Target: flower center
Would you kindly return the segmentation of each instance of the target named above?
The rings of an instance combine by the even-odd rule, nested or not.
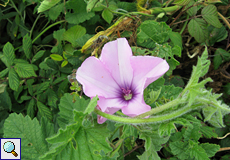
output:
[[[128,89],[122,88],[123,95],[125,100],[128,100],[132,99],[132,91],[131,90],[127,88]]]

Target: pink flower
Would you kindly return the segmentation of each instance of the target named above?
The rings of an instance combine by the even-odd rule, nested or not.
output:
[[[89,97],[95,97],[97,94],[99,98],[97,108],[104,112],[109,114],[113,114],[121,109],[124,114],[131,117],[134,117],[152,109],[144,101],[143,96],[143,92],[146,87],[151,83],[156,80],[164,74],[169,68],[168,63],[163,59],[157,57],[149,56],[132,56],[132,51],[126,39],[124,38],[119,38],[116,40],[108,43],[104,45],[100,58],[90,57],[86,59],[78,69],[76,74],[76,78],[83,86],[83,90],[85,94]],[[98,115],[98,123],[104,123],[107,119]]]

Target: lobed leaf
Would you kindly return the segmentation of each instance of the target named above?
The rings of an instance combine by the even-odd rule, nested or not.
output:
[[[148,20],[141,23],[142,24],[138,27],[137,40],[137,44],[144,47],[149,48],[154,48],[156,43],[161,44],[165,43],[169,38],[169,33],[172,31],[170,27],[164,22],[159,22],[161,23],[152,20]]]
[[[86,100],[83,98],[76,97],[74,101],[74,96],[69,94],[64,94],[60,101],[59,108],[60,112],[59,113],[60,118],[58,118],[58,121],[59,125],[63,128],[66,124],[74,122],[74,117],[73,110],[75,110],[83,112],[87,106],[89,102],[89,100]]]
[[[81,112],[75,111],[73,112],[75,121],[71,124],[67,125],[65,129],[59,129],[59,132],[55,135],[47,139],[48,142],[52,144],[51,148],[46,154],[41,157],[43,159],[51,159],[49,158],[61,159],[61,157],[67,157],[71,159],[73,158],[77,160],[99,160],[102,158],[100,154],[101,150],[102,150],[106,153],[112,150],[111,149],[111,148],[106,141],[106,137],[110,136],[109,135],[109,131],[106,128],[105,124],[101,125],[97,124],[93,126],[86,128],[82,127],[82,121],[85,115]]]
[[[90,19],[95,16],[95,13],[94,12],[90,12],[88,13],[86,9],[87,5],[84,1],[80,0],[76,0],[74,1],[67,1],[66,6],[67,9],[72,9],[73,11],[73,13],[67,12],[66,16],[65,17],[68,23],[74,24],[78,24]],[[80,6],[82,7],[79,7]]]
[[[148,132],[143,131],[140,135],[140,138],[145,140],[145,152],[140,156],[138,156],[139,159],[144,160],[149,160],[153,159],[160,160],[160,158],[157,153],[162,147],[162,145],[166,143],[167,142],[169,138],[168,136],[162,137],[159,136],[158,132],[151,130],[146,131]]]
[[[196,160],[209,160],[208,156],[203,148],[201,147],[197,144],[193,146],[190,150],[190,156],[193,160],[194,157]]]
[[[79,25],[76,25],[72,27],[63,33],[63,39],[71,43],[73,47],[77,47],[78,43],[77,45],[76,39],[77,39],[81,37],[86,33],[86,29],[83,27]]]
[[[205,151],[208,157],[212,157],[217,153],[215,152],[219,151],[220,147],[219,145],[207,143],[203,143],[199,145],[201,146],[199,147],[202,147]]]
[[[4,126],[4,138],[13,138],[18,137],[16,138],[21,138],[21,158],[27,160],[25,159],[32,160],[39,160],[39,156],[44,154],[48,149],[47,143],[44,138],[44,132],[42,132],[41,127],[38,121],[35,117],[32,121],[29,116],[25,116],[25,117],[21,114],[12,113],[9,116],[5,121]]]

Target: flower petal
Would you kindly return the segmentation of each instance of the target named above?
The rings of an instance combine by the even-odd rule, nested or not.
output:
[[[131,59],[132,69],[133,67],[134,72],[134,76],[132,84],[136,91],[137,89],[139,93],[142,92],[143,92],[144,88],[145,88],[151,83],[159,78],[163,75],[168,71],[169,67],[168,63],[163,59],[161,58],[150,56],[133,56]]]
[[[120,90],[120,88],[111,76],[111,74],[109,72],[101,62],[100,60],[94,57],[89,57],[82,63],[81,67],[79,67],[76,74],[76,78],[83,86],[83,90],[85,94],[89,97],[93,97],[97,95],[100,96],[107,98],[111,98],[119,96],[119,94],[118,90]]]
[[[126,88],[131,86],[133,75],[133,70],[131,64],[130,59],[132,56],[132,51],[129,45],[127,40],[124,38],[118,38],[117,40],[113,41],[110,42],[104,45],[101,55],[99,59],[103,62],[112,75],[112,76],[116,82],[120,85],[120,87]]]
[[[130,101],[129,101],[128,105],[122,108],[122,112],[126,115],[132,117],[134,117],[141,114],[151,110],[151,107],[149,105],[145,104],[144,100],[143,99],[143,94],[139,94],[135,96],[135,98]]]
[[[106,112],[104,111],[108,108],[117,108],[118,110],[125,106],[127,106],[127,101],[125,101],[119,98],[109,98],[99,97],[99,100],[97,101],[97,105],[100,106],[101,111],[104,112]]]
[[[119,108],[107,108],[104,112],[109,114],[113,114],[119,110]],[[104,123],[107,119],[99,115],[98,114],[97,119],[99,124],[100,124]],[[99,106],[96,107],[100,110],[101,110]]]

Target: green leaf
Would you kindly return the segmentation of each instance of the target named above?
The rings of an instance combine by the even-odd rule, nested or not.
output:
[[[3,63],[9,68],[11,67],[11,66],[6,57],[5,55],[4,57],[4,55],[0,53],[0,58]]]
[[[190,156],[192,159],[201,160],[209,160],[209,159],[204,149],[197,144],[196,145],[195,144],[191,150],[190,148]]]
[[[153,56],[156,56],[161,58],[165,58],[168,63],[170,67],[167,73],[166,73],[168,76],[172,74],[172,72],[176,67],[177,66],[180,64],[174,57],[174,54],[176,57],[176,55],[180,57],[181,55],[181,51],[179,46],[174,46],[172,49],[171,47],[168,43],[164,43],[163,45],[156,44],[156,46],[152,52]]]
[[[219,145],[207,143],[203,143],[198,146],[202,147],[204,149],[208,157],[212,157],[217,153],[215,152],[219,151],[220,147]]]
[[[46,59],[45,62],[48,66],[49,67],[55,70],[59,70],[59,67],[57,62],[52,59]]]
[[[75,13],[71,13],[67,12],[66,17],[67,22],[71,24],[78,24],[90,19],[95,16],[94,12],[86,13],[88,12]]]
[[[72,27],[65,32],[64,31],[63,38],[63,39],[71,43],[73,47],[77,47],[78,43],[77,45],[76,40],[77,39],[81,37],[86,33],[86,29],[83,27],[79,25],[76,25]]]
[[[134,137],[138,137],[138,132],[136,128],[131,125],[128,125],[127,124],[123,125],[122,129],[123,128],[121,137],[119,137],[124,139],[131,136]],[[115,126],[118,126],[118,124],[115,124]]]
[[[53,37],[57,40],[56,44],[58,44],[52,48],[51,53],[55,53],[62,54],[63,50],[62,51],[62,47],[63,33],[67,30],[63,29],[59,29],[61,30],[55,31],[53,33]]]
[[[9,42],[8,42],[4,45],[3,49],[3,53],[8,63],[12,66],[15,58],[14,49],[13,45]]]
[[[96,15],[94,14],[96,13],[92,12],[87,13],[86,6],[87,8],[86,4],[87,5],[84,1],[80,0],[76,0],[74,1],[67,1],[66,4],[66,8],[68,9],[72,9],[73,11],[73,13],[67,12],[65,17],[68,23],[74,24],[78,24],[90,19]],[[79,7],[80,6],[82,7]]]
[[[64,3],[60,3],[62,4],[59,4],[51,8],[48,13],[51,20],[56,20],[62,11],[63,11],[64,7]]]
[[[189,155],[189,151],[190,152],[187,148],[188,148],[188,141],[183,142],[178,140],[178,141],[173,142],[169,143],[169,148],[170,146],[171,151],[175,156],[176,154],[179,159],[184,159],[184,160],[188,159]]]
[[[33,76],[37,77],[37,76],[34,71],[33,66],[30,64],[20,63],[18,63],[14,66],[15,70],[19,76],[20,77],[24,78],[28,78]]]
[[[193,36],[197,42],[201,43],[205,41],[206,40],[208,36],[207,33],[208,35],[206,28],[206,24],[204,20],[199,18],[197,18],[190,20],[190,22],[188,24],[188,30],[191,36]]]
[[[215,128],[214,128],[207,126],[203,126],[199,128],[201,129],[200,130],[202,134],[205,138],[210,138],[208,139],[213,138],[217,138],[218,136],[216,132],[215,134]]]
[[[211,78],[204,79],[204,80],[199,83],[198,82],[201,76],[202,78],[208,71],[210,63],[211,62],[207,59],[208,57],[207,46],[201,57],[198,57],[198,59],[197,66],[193,66],[193,69],[191,77],[187,85],[183,91],[182,95],[187,92],[188,99],[189,103],[188,105],[190,106],[195,100],[195,98],[200,96],[204,96],[204,94],[211,94],[206,90],[202,89],[207,82],[211,82],[212,81]],[[188,92],[186,91],[190,91]],[[208,97],[210,97],[209,95]]]
[[[55,135],[53,134],[57,132],[54,131],[54,124],[47,119],[48,118],[42,117],[40,121],[41,127],[42,132],[44,136],[43,135],[44,139],[53,135]],[[50,145],[48,143],[48,145],[50,149]]]
[[[57,101],[59,100],[56,93],[51,89],[48,89],[47,93],[48,91],[47,96],[48,94],[48,104],[49,106],[53,106],[53,107],[57,108]]]
[[[32,98],[29,103],[28,106],[27,111],[27,115],[28,115],[33,119],[35,115],[35,100],[36,99]]]
[[[95,7],[97,3],[101,1],[102,0],[89,0],[87,3],[87,8],[86,6],[87,12],[89,12]]]
[[[19,78],[14,69],[12,68],[10,68],[9,73],[9,85],[11,89],[17,91],[20,83],[19,82]]]
[[[5,84],[0,84],[0,94],[4,92],[7,85]]]
[[[145,90],[145,91],[147,95],[145,96],[144,94],[144,99],[146,103],[146,104],[150,105],[155,102],[158,98],[161,92],[161,88],[157,91],[149,90]]]
[[[218,69],[219,67],[222,63],[230,60],[230,53],[225,50],[221,48],[218,48],[215,52],[213,61],[214,65],[214,69]]]
[[[12,107],[12,104],[11,99],[7,91],[8,90],[4,88],[3,92],[0,93],[0,109],[2,112],[1,107],[3,107],[3,109],[7,109],[7,110],[11,111]],[[0,84],[3,85],[5,84]]]
[[[53,144],[51,150],[41,157],[43,159],[47,159],[52,157],[56,157],[57,159],[60,157],[65,157],[65,159],[69,159],[90,160],[98,160],[102,159],[100,153],[102,149],[105,153],[107,153],[112,150],[108,143],[107,143],[106,139],[109,135],[109,131],[106,129],[106,125],[104,124],[102,125],[96,124],[92,127],[85,128],[81,126],[83,118],[84,118],[84,114],[81,112],[74,111],[73,113],[75,118],[74,117],[75,120],[73,124],[67,125],[65,129],[59,129],[58,133],[52,137],[48,138],[47,141],[52,144]],[[71,154],[66,154],[68,153],[73,153]]]
[[[64,60],[61,65],[61,67],[65,67],[68,63],[68,61],[66,60]]]
[[[59,2],[61,1],[59,0],[45,0],[43,1],[42,1],[40,5],[37,10],[38,10],[38,13],[43,12],[49,9]]]
[[[63,59],[63,57],[61,55],[57,54],[51,54],[50,56],[53,60],[58,61],[62,61]]]
[[[210,5],[206,6],[203,8],[201,13],[203,18],[210,24],[217,28],[221,28],[222,26],[222,25],[219,20],[218,17],[217,9],[215,5]]]
[[[217,42],[219,42],[227,38],[228,34],[227,30],[226,30],[225,26],[223,26],[220,28],[216,28],[211,25],[208,27],[209,34],[209,38],[208,41],[207,41],[210,46],[212,46]]]
[[[172,3],[180,6],[184,6],[187,5],[190,1],[191,0],[176,0]]]
[[[37,106],[39,111],[42,117],[43,116],[47,118],[47,119],[52,120],[52,113],[49,108],[39,101],[37,101]]]
[[[182,39],[181,35],[177,32],[170,32],[169,35],[170,38],[173,43],[174,47],[176,45],[180,47],[182,51],[183,48],[182,47]]]
[[[61,98],[59,106],[60,113],[59,111],[59,116],[58,121],[59,125],[63,128],[66,124],[73,122],[74,122],[74,117],[73,110],[81,111],[83,112],[86,108],[89,102],[89,100],[85,100],[84,98],[74,97],[74,96],[67,93]]]
[[[2,78],[9,72],[9,68],[7,68],[5,69],[0,72],[0,78]]]
[[[162,147],[162,145],[166,143],[168,141],[169,137],[160,137],[157,131],[147,130],[148,131],[144,131],[140,134],[140,138],[145,140],[145,151],[143,155],[137,157],[142,160],[151,160],[153,159],[160,160],[160,158],[157,153]]]
[[[176,87],[173,85],[164,85],[161,90],[161,92],[159,96],[159,98],[162,98],[163,97],[167,99],[176,99],[183,89],[180,87]]]
[[[161,44],[165,43],[169,38],[169,35],[172,30],[171,29],[165,22],[159,22],[161,23],[151,20],[147,20],[142,23],[141,24],[138,28],[137,39],[137,44],[147,48],[154,48],[156,43]]]
[[[50,85],[50,82],[44,82],[38,85],[40,86],[37,87],[37,91],[36,91],[35,95],[41,94],[43,91],[47,90]]]
[[[92,98],[84,112],[84,114],[89,114],[95,110],[93,109],[97,106],[97,102],[99,99],[97,95],[96,97],[94,97]]]
[[[214,68],[215,70],[219,68],[219,67],[223,62],[223,60],[220,53],[216,50],[214,56],[213,60]],[[219,47],[218,49],[220,49]]]
[[[222,87],[224,87],[224,92],[228,95],[230,95],[230,83],[228,83]]]
[[[197,141],[201,138],[202,134],[199,132],[200,128],[200,126],[196,123],[192,124],[194,125],[188,127],[184,129],[185,131],[183,135],[184,139],[187,140],[193,140]]]
[[[26,34],[23,38],[23,49],[25,54],[28,59],[30,59],[32,55],[32,41],[29,35],[30,34]]]
[[[113,13],[108,9],[104,9],[102,13],[102,16],[105,21],[110,24],[113,18]]]
[[[158,132],[161,137],[167,135],[165,136],[170,136],[172,132],[173,134],[175,131],[175,126],[173,122],[168,122],[166,123],[161,123],[159,127]]]
[[[40,50],[40,51],[36,53],[32,59],[31,63],[33,63],[42,57],[45,52],[45,50]]]
[[[226,126],[224,125],[223,120],[223,112],[222,114],[221,109],[212,107],[207,107],[202,109],[204,117],[205,117],[205,120],[203,121],[208,121],[210,124],[217,128],[221,128]]]
[[[38,121],[35,117],[32,121],[29,116],[25,116],[25,117],[21,114],[12,113],[9,116],[5,121],[4,126],[4,138],[13,138],[18,137],[16,138],[21,138],[21,158],[23,159],[34,160],[38,160],[40,155],[43,155],[48,149],[47,143],[44,138],[44,132],[42,132],[41,127]]]
[[[81,120],[74,123],[75,124],[67,125],[65,129],[59,129],[58,133],[52,137],[46,139],[47,141],[48,142],[52,144],[56,143],[60,143],[62,142],[69,143],[67,142],[74,138],[75,135],[78,131],[81,126],[82,119],[84,118],[84,115],[81,113],[79,113],[78,116],[80,115],[82,118],[80,118]]]
[[[195,2],[193,1],[195,0],[190,0],[189,4],[187,5],[186,5],[185,9],[189,8],[190,6],[191,8],[186,11],[187,12],[190,17],[191,15],[191,17],[196,15],[198,10],[198,7],[197,6],[193,6]],[[192,5],[193,7],[191,7]]]

